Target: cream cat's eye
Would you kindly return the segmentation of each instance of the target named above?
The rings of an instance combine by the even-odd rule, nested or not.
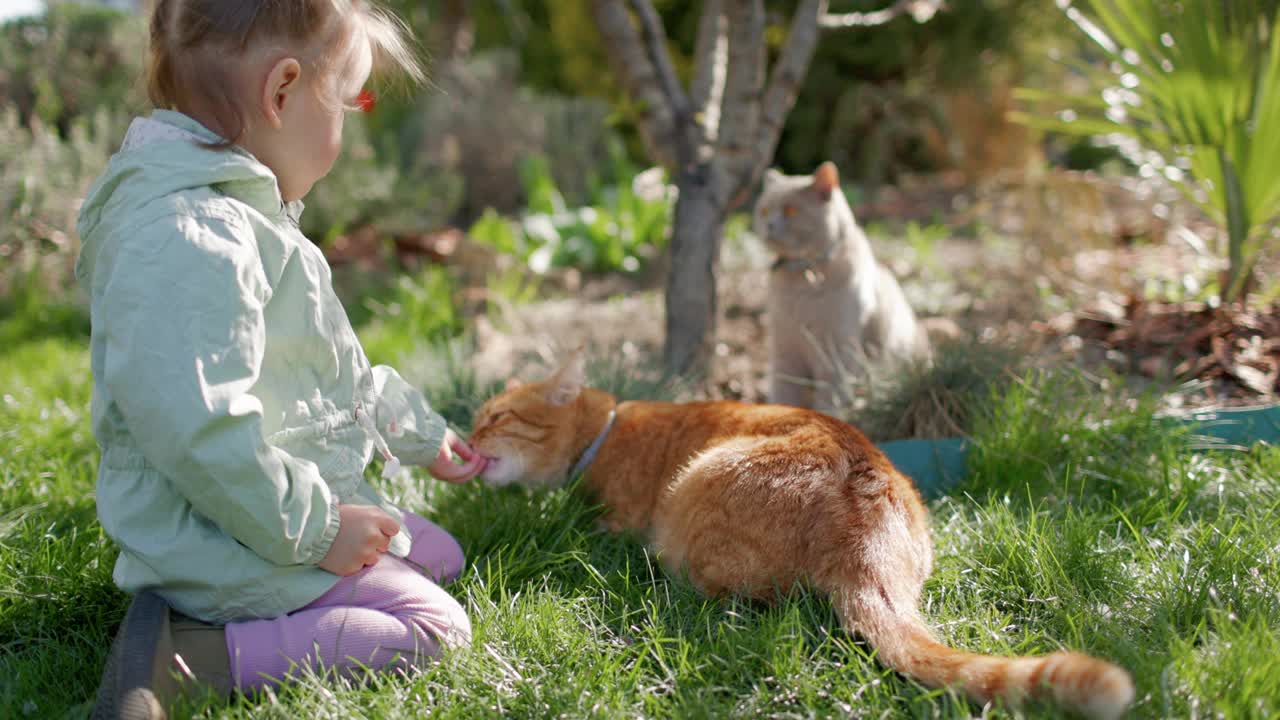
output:
[[[788,218],[793,217],[797,212],[796,208],[790,205],[783,206],[783,215]]]

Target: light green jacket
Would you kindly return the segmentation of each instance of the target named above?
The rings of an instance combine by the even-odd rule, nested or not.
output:
[[[183,114],[163,110],[134,121],[122,147],[89,192],[78,219],[82,246],[76,274],[91,298],[92,423],[102,454],[96,490],[99,522],[121,549],[113,577],[124,591],[155,590],[183,613],[211,622],[276,616],[302,607],[331,588],[338,577],[318,568],[339,530],[337,504],[378,504],[399,520],[401,514],[362,478],[380,439],[405,463],[430,464],[442,443],[446,423],[393,369],[370,365],[335,294],[325,257],[297,230],[299,203],[283,204],[272,171],[242,150],[209,151],[195,142],[216,140],[211,132]],[[410,545],[404,528],[391,544],[391,552],[403,557]]]

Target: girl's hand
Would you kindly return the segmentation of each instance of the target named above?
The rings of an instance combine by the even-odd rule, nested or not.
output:
[[[399,532],[399,523],[385,512],[374,506],[350,505],[339,505],[340,528],[327,554],[319,563],[319,567],[339,576],[349,576],[368,566],[376,564],[383,553],[387,551],[390,540]]]
[[[487,461],[473,449],[451,429],[447,429],[443,443],[437,456],[429,468],[430,474],[436,478],[450,483],[465,483],[483,471]],[[452,456],[455,452],[463,461],[462,465],[454,462]]]

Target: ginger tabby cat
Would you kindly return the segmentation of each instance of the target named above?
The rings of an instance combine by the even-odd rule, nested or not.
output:
[[[712,595],[732,593],[767,601],[799,583],[830,597],[845,628],[864,637],[890,667],[928,686],[957,688],[980,704],[998,698],[1015,705],[1027,698],[1049,697],[1092,718],[1116,718],[1133,700],[1134,688],[1127,672],[1113,664],[1078,653],[1058,652],[1042,657],[996,657],[955,650],[936,641],[919,612],[922,587],[933,566],[927,511],[913,483],[853,426],[814,411],[792,407],[721,402],[617,402],[611,394],[585,387],[583,360],[580,353],[546,381],[510,386],[479,409],[471,444],[489,460],[482,477],[490,485],[560,486],[573,474],[584,472],[583,487],[603,505],[608,529],[646,532],[668,572],[687,575],[700,590]]]

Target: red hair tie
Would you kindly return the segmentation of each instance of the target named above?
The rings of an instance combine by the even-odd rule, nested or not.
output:
[[[365,113],[371,113],[374,109],[376,105],[376,97],[374,93],[366,89],[362,89],[358,95],[356,101],[356,107]]]

